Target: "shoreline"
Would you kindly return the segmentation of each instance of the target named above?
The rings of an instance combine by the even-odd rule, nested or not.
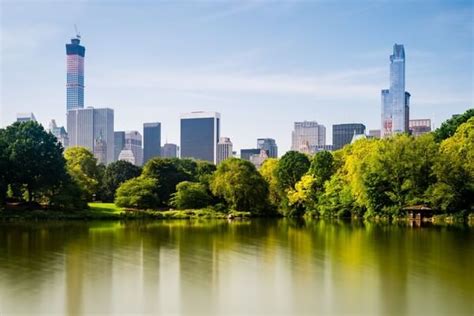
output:
[[[66,211],[62,210],[0,210],[0,221],[4,222],[17,221],[42,221],[57,220],[61,221],[94,220],[158,220],[181,219],[189,220],[196,219],[219,219],[226,220],[260,218],[280,218],[283,216],[257,216],[253,215],[249,212],[243,212],[231,211],[227,213],[219,212],[212,209],[180,210],[129,210],[117,207],[112,203],[89,203],[89,209],[83,210]],[[327,218],[319,216],[309,216],[301,217],[311,220],[330,220],[365,221],[378,223],[395,224],[404,224],[412,226],[430,225],[466,225],[470,227],[474,227],[474,212],[464,216],[460,213],[452,214],[438,214],[418,220],[411,219],[407,216],[398,217],[392,219],[384,217],[379,217],[367,219],[363,218]]]

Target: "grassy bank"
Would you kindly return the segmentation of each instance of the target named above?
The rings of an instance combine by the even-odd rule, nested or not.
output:
[[[247,218],[252,216],[249,212],[238,212],[232,211],[228,213],[223,213],[215,211],[211,209],[187,210],[167,210],[163,211],[143,210],[128,210],[118,207],[112,203],[89,203],[89,209],[77,211],[51,210],[6,210],[0,211],[0,220],[111,220],[134,219],[188,219],[199,218],[226,219],[230,215],[236,218]]]

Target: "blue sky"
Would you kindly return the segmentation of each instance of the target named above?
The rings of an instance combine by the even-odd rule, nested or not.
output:
[[[179,114],[199,110],[219,111],[222,116],[221,135],[231,137],[236,149],[254,147],[259,136],[276,138],[281,153],[290,148],[293,121],[315,120],[327,127],[327,143],[331,143],[331,128],[334,123],[362,122],[370,129],[380,128],[380,90],[389,86],[389,57],[394,43],[404,43],[407,58],[406,71],[407,90],[411,93],[411,118],[432,118],[437,125],[455,113],[460,113],[473,106],[474,2],[470,1],[149,1],[41,1],[2,0],[1,5],[1,98],[0,125],[5,126],[14,121],[17,112],[33,112],[44,125],[54,117],[61,125],[65,123],[66,66],[65,45],[74,34],[74,24],[78,24],[86,50],[85,73],[85,106],[115,108],[115,130],[141,130],[143,122],[162,121],[162,141],[179,143]]]

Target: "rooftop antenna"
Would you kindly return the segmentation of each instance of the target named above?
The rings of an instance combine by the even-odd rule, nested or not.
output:
[[[81,39],[81,36],[79,32],[76,24],[74,24],[74,25],[76,36],[77,39]]]

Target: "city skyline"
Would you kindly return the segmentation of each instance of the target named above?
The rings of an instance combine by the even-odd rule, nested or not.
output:
[[[380,90],[387,86],[387,60],[394,42],[405,44],[408,56],[406,79],[408,89],[412,95],[410,118],[430,118],[436,124],[472,106],[472,48],[465,39],[472,35],[472,8],[462,1],[451,5],[439,3],[429,4],[423,12],[413,12],[419,3],[393,5],[394,12],[405,12],[395,30],[383,27],[386,37],[376,41],[374,31],[366,33],[367,39],[360,39],[367,27],[360,25],[366,14],[380,13],[384,17],[390,10],[373,2],[364,2],[363,9],[338,31],[346,32],[344,47],[334,38],[336,34],[316,28],[294,39],[297,49],[306,49],[299,60],[294,59],[298,52],[270,38],[262,43],[265,47],[255,47],[257,41],[268,31],[283,32],[282,39],[288,41],[299,27],[314,25],[309,21],[325,12],[335,14],[353,12],[357,8],[352,5],[299,4],[271,5],[243,2],[230,5],[146,5],[150,12],[132,11],[128,17],[130,21],[141,17],[152,24],[150,13],[160,15],[159,8],[176,15],[181,26],[166,18],[163,23],[177,27],[169,32],[159,27],[160,41],[149,44],[141,37],[123,37],[116,32],[115,27],[123,34],[123,27],[110,23],[106,28],[96,28],[99,12],[109,7],[86,4],[59,4],[58,11],[79,7],[71,19],[52,18],[50,32],[37,32],[37,28],[22,28],[23,36],[12,37],[12,30],[35,12],[44,20],[48,6],[2,4],[4,15],[2,31],[6,39],[2,48],[1,123],[3,127],[13,122],[17,112],[33,112],[44,127],[52,119],[65,126],[64,100],[65,92],[63,45],[74,36],[73,23],[77,22],[83,35],[81,42],[87,49],[85,106],[97,104],[113,104],[116,130],[137,130],[148,120],[162,121],[162,138],[179,145],[179,117],[182,113],[199,110],[221,112],[223,119],[221,134],[230,136],[236,149],[254,147],[255,139],[269,137],[277,140],[282,153],[290,149],[292,124],[296,121],[315,120],[328,128],[327,143],[332,144],[331,129],[332,124],[359,122],[364,123],[368,129],[380,129]],[[185,44],[179,44],[171,36],[185,35],[183,29],[217,43],[206,43],[191,56],[185,54],[169,55],[180,48],[193,47],[195,39],[188,38]],[[54,78],[41,81],[41,87],[30,86],[25,67],[31,70],[32,56],[44,51],[43,65],[35,64],[34,71],[41,78]],[[211,28],[221,24],[228,33],[245,35],[239,40],[244,50],[228,43],[219,32],[213,35]],[[414,27],[432,18],[438,20],[437,44],[426,39],[436,30]],[[205,17],[202,31],[189,30],[188,26],[196,21],[185,15],[197,7],[197,18]],[[239,19],[247,19],[250,27],[257,26],[258,16],[265,18],[254,36]],[[112,10],[111,16],[122,16],[129,7],[126,2]],[[150,54],[148,45],[163,47],[162,52]],[[296,26],[275,24],[282,19],[290,19]],[[16,39],[33,46],[21,50]],[[149,71],[143,71],[143,65],[149,62],[154,57]],[[30,27],[40,20],[36,17],[25,23]],[[355,39],[350,39],[350,26],[354,26]],[[11,61],[20,57],[25,62],[20,65]],[[274,67],[264,60],[272,56]],[[132,30],[140,30],[145,26],[141,24]],[[390,23],[377,20],[371,24]],[[26,10],[25,18],[17,15]],[[310,10],[311,14],[304,15],[305,8]],[[156,78],[150,77],[150,71],[156,74]],[[44,88],[42,93],[36,93],[38,88]],[[327,59],[329,52],[336,57]],[[316,45],[324,38],[323,45]],[[440,59],[449,54],[449,59]]]

